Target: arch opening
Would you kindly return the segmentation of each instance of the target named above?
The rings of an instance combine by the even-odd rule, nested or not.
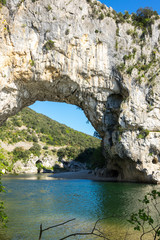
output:
[[[84,133],[75,131],[73,128],[70,128],[63,124],[61,124],[53,120],[46,116],[37,113],[32,110],[35,107],[31,106],[32,109],[26,108],[21,111],[16,115],[8,119],[4,125],[0,129],[1,134],[0,141],[2,145],[1,151],[6,151],[6,160],[11,155],[11,163],[13,163],[13,169],[9,170],[10,166],[9,161],[6,161],[7,171],[16,172],[14,173],[46,172],[69,171],[86,170],[98,166],[98,159],[95,158],[100,155],[100,140],[89,135],[85,135]],[[77,110],[75,105],[73,110],[73,106],[66,105],[72,107],[72,115],[69,114],[70,121],[74,115],[78,114],[79,120],[82,115],[82,111]],[[3,143],[7,139],[10,148],[10,152],[7,152],[7,146]],[[83,116],[83,125],[91,128],[90,124],[86,124],[86,118]],[[66,109],[63,109],[63,116],[66,117]],[[9,130],[8,139],[4,137]],[[48,108],[51,113],[51,102]],[[58,111],[62,113],[62,109],[60,110],[58,105]],[[71,109],[68,110],[71,114]],[[92,127],[92,134],[94,130]],[[54,106],[53,109],[53,114],[54,112]]]

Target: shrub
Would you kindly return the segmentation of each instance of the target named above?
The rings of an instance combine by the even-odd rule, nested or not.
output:
[[[126,31],[127,35],[131,35],[133,32],[133,30],[129,29]]]
[[[29,149],[31,153],[32,153],[37,156],[40,156],[41,152],[40,154],[41,146],[39,144],[35,143],[34,143],[32,147]]]
[[[142,21],[144,19],[148,19],[152,17],[153,16],[154,16],[158,15],[157,11],[152,11],[154,10],[150,7],[147,7],[143,8],[139,8],[136,13],[137,15],[137,19],[138,17],[139,21]]]
[[[21,147],[17,147],[13,150],[12,154],[13,152],[13,161],[15,162],[21,159],[25,160],[24,161],[28,160],[30,153],[30,151],[26,150],[25,150]]]
[[[157,11],[153,11],[153,9],[149,7],[144,7],[146,8],[139,8],[136,13],[137,14],[133,13],[132,16],[133,24],[136,26],[145,30],[144,35],[148,33],[149,33],[151,37],[152,34],[152,31],[151,26],[154,22],[154,20],[153,15],[155,18],[156,19],[158,15]]]
[[[101,11],[101,14],[99,16],[99,20],[103,20],[104,19],[104,15]]]
[[[46,8],[47,12],[48,11],[52,10],[52,8],[49,4]]]
[[[54,42],[52,40],[48,40],[44,45],[43,48],[49,51],[50,50],[54,49]]]
[[[135,66],[131,66],[127,69],[126,73],[130,75],[131,75],[132,71],[134,67]]]
[[[6,0],[0,0],[0,4],[5,5],[6,5]]]
[[[126,64],[122,63],[116,66],[116,67],[118,71],[124,71],[125,69],[125,65]]]
[[[91,168],[94,169],[98,167],[99,168],[103,168],[105,166],[106,160],[103,155],[102,153],[102,149],[103,148],[99,147],[95,149],[94,148],[91,156],[90,155],[90,160]],[[98,158],[98,162],[97,160]]]
[[[116,17],[116,21],[117,25],[119,23],[124,23],[125,21],[125,20],[122,13],[120,11],[119,13],[117,13]]]
[[[118,51],[118,40],[116,38],[115,47],[116,51]]]
[[[130,15],[128,11],[125,11],[125,14],[123,16],[124,19],[129,19],[130,17]]]
[[[45,150],[49,149],[48,148],[48,146],[46,145],[42,148]]]
[[[149,134],[149,130],[145,129],[141,129],[137,137],[137,138],[141,139],[145,139]]]
[[[35,64],[34,60],[29,60],[30,65],[33,67]]]
[[[33,142],[38,142],[38,137],[35,135],[33,135],[32,138]]]
[[[65,35],[69,35],[69,30],[68,28],[65,32]]]
[[[63,149],[59,149],[57,152],[57,156],[59,157],[59,160],[63,160],[61,159],[64,158],[66,154],[66,149],[62,148]]]

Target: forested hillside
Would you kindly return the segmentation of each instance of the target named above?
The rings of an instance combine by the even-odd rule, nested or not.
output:
[[[39,114],[29,108],[25,108],[15,116],[9,118],[6,122],[0,129],[0,142],[1,146],[0,153],[0,168],[8,171],[12,171],[14,164],[20,159],[24,162],[28,161],[31,155],[33,156],[44,157],[49,156],[55,158],[63,158],[67,160],[75,159],[82,162],[89,161],[90,158],[94,159],[97,154],[100,155],[100,140],[96,138],[74,130],[47,117],[41,114]]]

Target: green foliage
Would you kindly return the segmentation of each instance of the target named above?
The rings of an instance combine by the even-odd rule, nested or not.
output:
[[[135,66],[129,66],[127,70],[126,71],[127,74],[131,75],[132,71],[134,67]]]
[[[145,139],[149,134],[149,130],[145,129],[141,129],[137,137],[139,139]]]
[[[133,56],[132,53],[127,54],[129,55],[124,55],[123,58],[124,62],[128,61],[126,60],[131,60]]]
[[[43,148],[44,150],[48,150],[48,146],[46,144]]]
[[[12,153],[13,153],[13,161],[15,162],[21,159],[25,160],[24,161],[28,160],[30,155],[30,151],[26,150],[25,151],[22,147],[18,147],[14,149]]]
[[[33,142],[38,142],[38,137],[35,135],[33,135],[32,138]]]
[[[127,35],[131,35],[133,39],[136,39],[138,36],[138,32],[137,34],[136,30],[129,29],[126,31]]]
[[[86,162],[89,167],[89,168],[94,169],[98,167],[99,168],[103,168],[105,165],[106,160],[105,159],[103,155],[102,154],[102,148],[100,147],[96,147],[98,148],[88,148],[84,150],[81,151],[79,155],[75,158],[75,160],[83,163]]]
[[[160,199],[160,192],[155,190],[150,191],[152,192],[146,194],[143,199],[138,201],[141,203],[141,208],[137,211],[139,212],[132,213],[129,220],[128,220],[133,226],[134,224],[134,230],[141,231],[142,233],[140,237],[141,240],[143,236],[149,234],[147,233],[152,233],[153,237],[153,239],[160,240],[160,221],[159,223],[160,215],[159,207],[160,203],[159,201]]]
[[[124,23],[125,21],[123,14],[120,12],[118,13],[117,13],[116,17],[116,21],[117,25],[119,23]]]
[[[119,28],[117,26],[116,32],[116,36],[119,36]]]
[[[54,48],[54,42],[52,40],[48,40],[44,45],[43,48],[47,50],[47,51],[55,49]]]
[[[117,64],[116,69],[119,71],[124,71],[125,69],[125,65],[126,64],[122,63],[118,65]]]
[[[118,51],[118,40],[116,38],[115,47],[116,51]]]
[[[37,164],[36,162],[36,166],[38,170],[39,173],[44,167],[39,161]]]
[[[65,35],[69,35],[69,31],[70,32],[68,28],[65,32]]]
[[[104,14],[101,12],[99,16],[99,20],[103,20],[104,18]]]
[[[125,14],[123,16],[124,19],[129,19],[130,17],[130,15],[128,11],[125,11]]]
[[[146,8],[139,8],[136,13],[137,14],[133,13],[132,16],[133,24],[138,27],[144,30],[144,34],[150,33],[148,34],[152,35],[152,31],[151,26],[154,22],[155,19],[157,19],[158,15],[157,11],[153,11],[153,9],[149,7],[144,7]]]
[[[150,7],[146,7],[144,8],[139,8],[136,13],[137,15],[137,17],[139,21],[143,21],[144,19],[148,19],[152,17],[153,16],[157,16],[158,15],[157,11],[152,11],[154,10]]]
[[[47,11],[51,11],[52,9],[52,8],[49,4],[46,8]]]
[[[37,156],[40,156],[41,152],[41,146],[39,144],[35,143],[33,143],[33,145],[29,150],[30,152]]]
[[[59,149],[57,152],[57,156],[59,157],[59,161],[60,160],[65,157],[66,153],[66,152],[65,148],[61,148],[63,149]]]
[[[7,121],[0,129],[0,139],[5,142],[12,144],[16,143],[20,141],[24,141],[34,142],[33,146],[28,150],[21,148],[16,148],[10,154],[0,149],[0,169],[6,169],[7,171],[11,171],[14,163],[18,160],[23,159],[23,161],[27,161],[32,153],[37,156],[40,156],[41,152],[41,148],[38,142],[42,141],[44,145],[42,152],[44,155],[44,150],[48,150],[49,145],[56,146],[66,146],[57,152],[59,157],[64,157],[67,159],[74,159],[81,153],[86,149],[91,148],[96,148],[100,146],[100,140],[96,138],[74,130],[47,117],[41,114],[39,114],[28,108],[25,108],[20,112],[16,115],[7,120]],[[56,154],[56,150],[51,150],[50,154]],[[18,128],[22,126],[22,129]]]
[[[4,205],[3,201],[0,201],[0,222],[2,222],[3,226],[7,226],[6,225],[8,218],[5,212],[4,211],[5,208]],[[4,192],[4,188],[1,181],[1,176],[2,174],[0,170],[0,193],[3,192]]]
[[[33,67],[35,64],[36,63],[32,60],[29,60],[30,65]]]
[[[5,7],[6,3],[6,0],[0,0],[0,4],[4,5]]]
[[[92,169],[94,169],[98,167],[98,168],[102,168],[104,167],[106,163],[106,159],[104,157],[102,153],[102,149],[103,148],[99,147],[93,150],[93,154],[91,155],[89,159],[90,161],[90,165]]]

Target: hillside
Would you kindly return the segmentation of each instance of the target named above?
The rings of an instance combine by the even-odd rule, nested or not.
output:
[[[92,156],[98,153],[94,150],[100,148],[100,140],[96,138],[74,130],[47,117],[41,114],[39,114],[29,108],[25,108],[15,116],[11,117],[6,122],[0,129],[0,142],[1,146],[0,153],[0,168],[5,169],[10,172],[17,172],[17,168],[19,169],[18,172],[22,172],[20,170],[21,166],[31,161],[35,168],[35,162],[40,159],[43,163],[44,159],[48,167],[51,168],[57,163],[58,159],[64,159],[68,161],[75,159],[82,162],[89,161],[90,157],[95,158]]]

